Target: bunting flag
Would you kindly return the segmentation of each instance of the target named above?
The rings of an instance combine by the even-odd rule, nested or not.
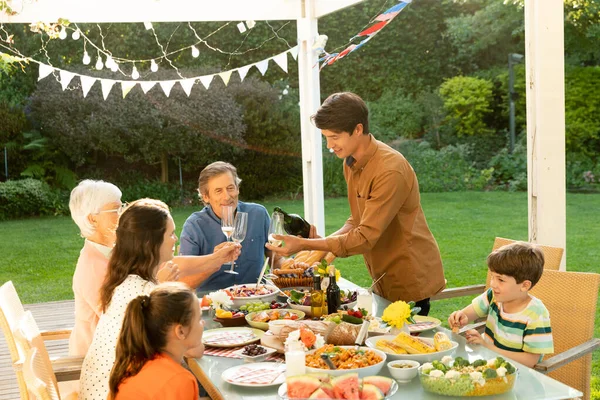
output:
[[[195,83],[196,79],[188,79],[180,81],[179,82],[187,96],[189,97],[191,93],[191,90],[193,86]]]
[[[146,94],[154,87],[157,82],[155,81],[141,81],[139,82],[144,94]]]
[[[248,65],[241,67],[237,70],[240,77],[240,81],[244,82],[243,81],[247,74],[251,66],[252,65]]]
[[[208,76],[203,76],[199,77],[199,79],[205,88],[208,90],[213,79],[214,75],[206,75]]]
[[[321,64],[320,69],[332,64],[351,53],[357,50],[363,46],[377,34],[395,18],[412,0],[400,0],[399,3],[393,6],[374,18],[371,25],[354,36],[351,41],[358,38],[364,38],[358,43],[350,43],[345,49],[340,52],[330,54],[324,51],[325,55],[318,60]]]
[[[229,70],[218,74],[220,76],[222,80],[226,87],[228,84],[233,70]]]
[[[288,72],[287,53],[288,52],[283,52],[285,53],[281,53],[276,56],[272,58],[275,62],[283,71],[287,73]]]
[[[81,86],[82,84],[83,95],[84,99],[86,97],[89,91],[96,81],[96,79],[92,77],[84,76],[80,76]]]
[[[138,82],[128,81],[122,81],[121,83],[122,91],[122,95],[124,99],[133,88],[137,83]]]
[[[255,65],[257,68],[261,73],[264,76],[268,68],[268,59],[264,60],[263,60],[255,64]]]
[[[104,100],[106,100],[112,88],[116,82],[115,80],[102,79],[100,80],[101,84],[102,90]]]
[[[62,70],[60,70],[59,73],[60,77],[60,81],[62,88],[63,91],[67,88],[69,84],[75,75],[75,74],[68,71]]]
[[[163,91],[167,97],[169,97],[172,87],[174,86],[177,81],[175,80],[170,80],[168,81],[159,81],[159,84],[163,90]]]
[[[40,64],[39,67],[39,74],[38,81],[46,77],[54,71],[54,67],[53,69],[51,66],[43,64]]]

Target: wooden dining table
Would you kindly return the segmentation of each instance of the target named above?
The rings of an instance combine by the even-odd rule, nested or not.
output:
[[[213,400],[226,399],[261,400],[274,400],[279,399],[278,392],[279,386],[259,387],[236,386],[225,381],[221,378],[222,373],[230,368],[244,364],[242,359],[206,355],[198,359],[191,358],[186,360],[191,370]],[[536,371],[516,362],[512,361],[519,371],[513,390],[501,395],[494,396],[494,400],[515,400],[568,399],[582,397],[581,392]],[[472,361],[479,358],[490,359],[500,355],[481,346],[468,344],[463,336],[454,333],[444,327],[440,326],[432,330],[421,333],[422,337],[432,337],[438,331],[446,333],[450,339],[459,343],[453,357],[461,356]],[[398,390],[390,399],[411,399],[415,400],[424,399],[452,399],[457,397],[442,396],[426,392],[423,388],[417,376],[408,384],[399,384]],[[373,315],[382,315],[384,309],[391,303],[387,300],[374,294],[373,299]],[[214,322],[208,314],[204,312],[205,330],[220,328],[220,324]],[[339,285],[343,290],[359,288],[349,280],[341,279]],[[385,365],[377,375],[391,377]]]

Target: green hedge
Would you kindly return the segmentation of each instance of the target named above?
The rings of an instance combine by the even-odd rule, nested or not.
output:
[[[34,216],[68,214],[68,194],[51,189],[45,182],[33,179],[25,179],[14,181],[0,182],[0,220],[19,218]]]

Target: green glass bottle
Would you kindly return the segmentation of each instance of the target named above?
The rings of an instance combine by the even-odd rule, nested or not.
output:
[[[284,222],[284,228],[286,232],[290,235],[297,236],[301,236],[308,239],[310,232],[310,224],[300,216],[296,214],[289,214],[284,211],[279,207],[275,207],[274,211],[282,214]]]
[[[329,265],[329,284],[327,288],[326,294],[327,300],[327,308],[328,314],[332,314],[337,312],[340,307],[341,303],[341,296],[340,289],[336,282],[335,267]]]

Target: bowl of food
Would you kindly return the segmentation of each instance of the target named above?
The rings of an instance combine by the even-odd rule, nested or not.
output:
[[[299,310],[289,309],[274,309],[272,310],[266,310],[248,313],[245,317],[249,325],[255,328],[265,330],[265,331],[269,329],[269,322],[278,320],[291,321],[304,319],[305,313]]]
[[[461,357],[454,359],[448,358],[441,361],[435,360],[431,363],[424,363],[418,370],[419,378],[424,389],[429,392],[442,395],[465,397],[498,395],[512,390],[516,380],[518,372],[514,365],[500,357],[487,360],[481,359],[469,361]]]
[[[292,290],[298,292],[305,294],[310,292],[313,288],[306,286],[304,287],[291,287],[280,289],[280,291],[277,295],[277,298],[279,301],[286,302],[289,297],[290,299]]]
[[[256,344],[249,344],[238,350],[232,353],[244,359],[244,362],[260,362],[265,360],[268,356],[277,351],[273,348],[269,348]]]
[[[216,317],[212,319],[217,322],[218,322],[224,327],[236,327],[243,326],[247,324],[247,322],[243,313],[239,313],[238,315],[234,314],[230,317]]]
[[[254,282],[249,284],[235,285],[224,289],[230,293],[231,293],[233,303],[232,307],[239,308],[243,305],[252,302],[260,301],[269,303],[276,299],[279,290],[276,286],[270,285],[256,285]]]
[[[383,351],[390,360],[409,360],[416,361],[420,363],[429,362],[453,354],[458,346],[458,342],[450,341],[445,333],[439,332],[432,338],[426,338],[416,337],[404,332],[397,335],[386,335],[370,337],[366,340],[365,344],[369,347]]]
[[[388,362],[387,366],[391,376],[396,380],[401,383],[407,383],[416,377],[420,363],[416,361],[412,360],[393,360],[395,361]]]
[[[357,351],[355,346],[336,346],[328,344],[318,349],[309,352],[306,356],[306,373],[321,373],[325,372],[332,376],[340,376],[352,372],[358,373],[359,377],[363,378],[367,376],[375,375],[380,372],[385,363],[387,358],[385,353],[379,350],[365,347],[359,347]],[[331,370],[320,356],[326,353],[337,369]]]

